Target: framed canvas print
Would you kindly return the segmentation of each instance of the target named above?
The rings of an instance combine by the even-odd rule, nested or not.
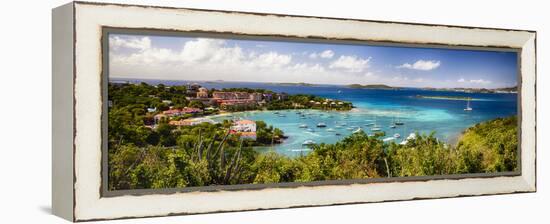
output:
[[[268,209],[531,192],[536,191],[536,57],[536,35],[535,31],[389,22],[128,5],[75,2],[53,9],[53,213],[72,221],[82,221]]]

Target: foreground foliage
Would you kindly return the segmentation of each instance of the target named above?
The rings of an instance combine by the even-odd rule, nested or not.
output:
[[[387,144],[375,137],[370,137],[362,132],[356,133],[334,144],[322,144],[313,146],[312,152],[305,156],[291,158],[272,152],[259,154],[252,149],[253,142],[239,140],[238,135],[228,135],[227,124],[205,124],[177,129],[166,127],[160,127],[156,130],[148,130],[160,139],[170,138],[149,143],[146,137],[137,137],[139,130],[110,137],[109,164],[109,189],[134,189],[183,187],[234,184],[294,182],[383,177],[422,176],[451,174],[501,172],[517,170],[518,139],[516,117],[497,119],[475,125],[464,132],[456,146],[451,146],[437,139],[432,135],[419,135],[416,139],[408,141],[406,145]],[[117,137],[123,137],[125,141],[116,141]],[[263,135],[264,141],[269,137]]]

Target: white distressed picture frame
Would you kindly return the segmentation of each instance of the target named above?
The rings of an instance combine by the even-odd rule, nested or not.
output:
[[[54,214],[72,221],[80,221],[220,212],[358,203],[516,193],[536,191],[536,32],[531,31],[398,23],[344,19],[258,14],[233,12],[75,2],[53,9],[53,49],[54,53],[53,70],[53,189],[52,200]],[[346,40],[428,45],[446,45],[458,47],[481,47],[512,48],[520,50],[520,105],[521,137],[520,156],[521,174],[512,176],[478,177],[451,179],[444,178],[431,180],[308,186],[286,188],[282,187],[205,192],[177,192],[170,194],[153,193],[136,195],[106,196],[102,194],[102,117],[103,113],[102,90],[102,30],[106,27],[158,30],[181,32],[208,32],[246,35],[300,38],[319,38],[329,40]]]

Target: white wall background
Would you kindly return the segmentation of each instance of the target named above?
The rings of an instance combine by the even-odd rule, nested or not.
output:
[[[110,221],[109,223],[247,223],[343,223],[347,222],[398,223],[527,223],[539,223],[549,220],[548,207],[550,203],[550,173],[550,158],[547,149],[550,145],[549,132],[549,104],[543,104],[550,93],[548,73],[550,66],[550,32],[548,7],[544,1],[525,0],[517,1],[486,1],[472,0],[450,1],[406,1],[381,0],[377,1],[346,0],[318,1],[293,0],[251,1],[242,0],[224,1],[207,0],[197,1],[176,1],[156,0],[154,5],[272,13],[411,22],[537,30],[538,34],[537,48],[538,64],[538,193],[398,202],[247,212]],[[0,7],[0,163],[0,223],[61,223],[65,221],[52,215],[50,202],[51,180],[51,8],[68,2],[64,0],[36,1],[3,1]],[[119,3],[145,4],[154,1],[120,0]]]

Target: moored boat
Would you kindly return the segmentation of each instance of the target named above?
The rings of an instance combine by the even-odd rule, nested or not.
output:
[[[467,105],[465,109],[463,110],[466,111],[471,111],[474,109],[470,107],[470,97],[468,97],[467,101]]]
[[[307,145],[305,146],[316,144],[316,142],[312,140],[307,140],[303,142],[302,145]]]
[[[384,138],[383,141],[385,142],[395,140],[395,138],[393,137],[386,137],[388,138]]]

